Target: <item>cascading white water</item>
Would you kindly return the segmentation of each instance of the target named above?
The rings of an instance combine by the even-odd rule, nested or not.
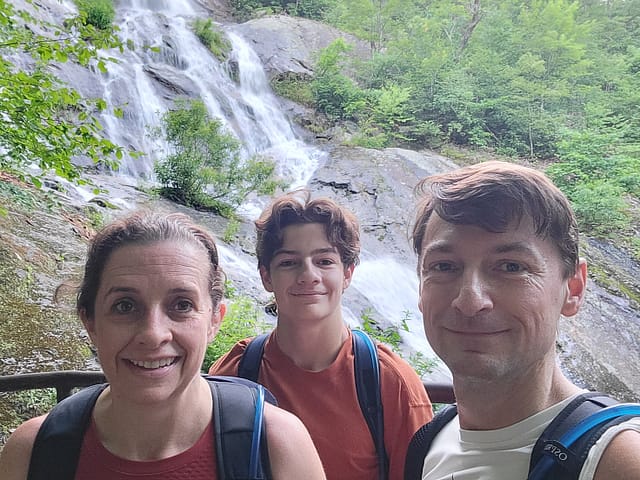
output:
[[[132,146],[145,154],[141,159],[125,159],[119,174],[134,178],[153,179],[153,163],[169,153],[169,148],[161,139],[149,136],[151,130],[160,127],[162,114],[171,106],[176,90],[189,97],[202,99],[211,115],[216,117],[241,140],[245,156],[262,155],[275,160],[277,173],[293,188],[306,185],[314,172],[324,160],[325,153],[298,138],[271,90],[259,58],[246,41],[228,28],[226,34],[233,46],[230,59],[237,67],[237,80],[233,79],[229,68],[214,57],[192,33],[191,24],[196,17],[205,18],[205,13],[198,13],[198,7],[187,0],[124,0],[118,4],[117,16],[124,44],[131,46],[123,54],[113,52],[119,63],[109,65],[109,74],[101,76],[102,95],[111,107],[123,107],[124,119],[105,114],[102,118],[108,138],[120,144]],[[401,264],[392,258],[369,258],[365,257],[355,271],[352,285],[382,317],[396,324],[406,317],[410,332],[400,332],[408,351],[421,351],[430,358],[434,356],[425,339],[417,306],[417,282],[413,267]],[[254,258],[234,248],[228,248],[221,243],[221,260],[231,278],[241,278],[253,288],[261,289]],[[345,305],[345,321],[353,327],[361,323],[360,312],[353,312]],[[254,219],[262,208],[260,204],[246,204],[241,212]],[[437,378],[448,377],[446,370],[438,369]]]
[[[197,14],[198,7],[186,0],[169,1],[129,0],[118,4],[117,15],[120,33],[127,48],[123,54],[111,52],[121,63],[109,65],[109,74],[100,77],[105,98],[110,106],[123,108],[125,118],[119,119],[106,112],[102,119],[107,136],[117,143],[133,147],[144,154],[141,159],[124,158],[119,174],[153,179],[153,163],[170,153],[168,146],[158,137],[149,136],[151,132],[160,128],[162,115],[172,104],[172,98],[179,95],[202,99],[211,116],[220,119],[228,130],[241,140],[244,158],[254,155],[264,156],[274,161],[277,174],[292,188],[305,185],[314,171],[323,160],[324,152],[301,141],[296,135],[270,88],[259,58],[242,38],[229,31],[227,36],[232,44],[231,60],[237,64],[239,84],[234,81],[226,64],[222,63],[203,46],[192,31],[192,23],[197,18],[205,18],[205,13]]]

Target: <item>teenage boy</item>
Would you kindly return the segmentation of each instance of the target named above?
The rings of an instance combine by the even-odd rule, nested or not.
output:
[[[379,360],[380,389],[383,409],[384,445],[388,459],[388,472],[380,470],[373,439],[360,407],[356,389],[352,333],[343,320],[341,302],[343,292],[350,284],[360,251],[359,225],[354,215],[331,200],[324,198],[311,199],[308,191],[296,191],[280,197],[264,210],[256,222],[258,267],[265,290],[274,294],[277,307],[277,325],[266,342],[257,380],[276,396],[279,406],[297,415],[307,427],[323,462],[328,479],[370,480],[380,478],[400,479],[402,475],[408,443],[417,428],[432,418],[431,403],[420,379],[410,365],[381,343],[375,346]],[[240,361],[250,339],[246,339],[237,344],[211,367],[209,373],[219,375],[237,375]]]

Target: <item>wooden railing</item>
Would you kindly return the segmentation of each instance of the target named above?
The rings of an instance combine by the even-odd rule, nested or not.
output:
[[[70,395],[74,388],[80,388],[106,381],[103,373],[99,371],[76,371],[68,370],[39,373],[32,373],[0,376],[0,392],[8,392],[34,389],[55,388],[58,402]],[[423,381],[432,403],[455,403],[455,398],[452,385],[448,383],[442,383]]]

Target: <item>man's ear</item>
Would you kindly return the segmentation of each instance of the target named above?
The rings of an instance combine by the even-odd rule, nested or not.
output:
[[[585,259],[580,259],[579,263],[573,276],[566,280],[567,290],[567,294],[561,311],[562,315],[569,317],[577,314],[582,304],[586,292],[587,278],[587,265]]]
[[[213,313],[209,327],[207,336],[208,338],[208,343],[212,342],[219,330],[225,314],[226,312],[226,306],[224,303],[220,303],[217,309]]]
[[[263,286],[264,287],[266,291],[271,293],[273,292],[273,288],[270,274],[267,268],[263,265],[259,267],[259,271],[261,278]]]
[[[355,268],[355,264],[351,264],[351,265],[345,268],[344,271],[343,288],[343,292],[347,288],[348,288],[352,279],[353,273]]]

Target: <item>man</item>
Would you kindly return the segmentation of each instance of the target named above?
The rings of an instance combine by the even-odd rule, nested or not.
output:
[[[586,262],[578,258],[578,233],[576,221],[567,198],[541,173],[533,169],[502,162],[486,162],[424,179],[417,189],[422,195],[412,235],[414,248],[419,257],[420,305],[427,337],[436,354],[446,363],[452,373],[458,413],[434,438],[422,467],[422,479],[514,480],[527,478],[532,448],[541,432],[569,402],[583,391],[566,378],[556,362],[555,344],[559,317],[577,315],[583,300],[587,278]],[[640,419],[636,418],[607,431],[590,451],[580,475],[580,480],[640,479]]]
[[[258,267],[265,290],[274,293],[277,306],[277,325],[266,342],[257,380],[269,389],[278,400],[279,406],[296,414],[309,430],[323,462],[328,479],[370,480],[387,477],[379,469],[374,442],[360,407],[356,390],[352,334],[343,321],[341,302],[343,291],[349,286],[358,259],[360,247],[358,222],[350,212],[328,199],[311,199],[308,192],[298,191],[279,197],[267,208],[256,222]],[[378,344],[376,350],[379,358],[381,394],[384,418],[384,445],[388,458],[388,479],[401,479],[408,444],[415,431],[432,417],[431,405],[420,379],[409,365],[385,346]],[[248,343],[245,339],[214,364],[208,373],[219,375],[237,375],[239,363]]]

